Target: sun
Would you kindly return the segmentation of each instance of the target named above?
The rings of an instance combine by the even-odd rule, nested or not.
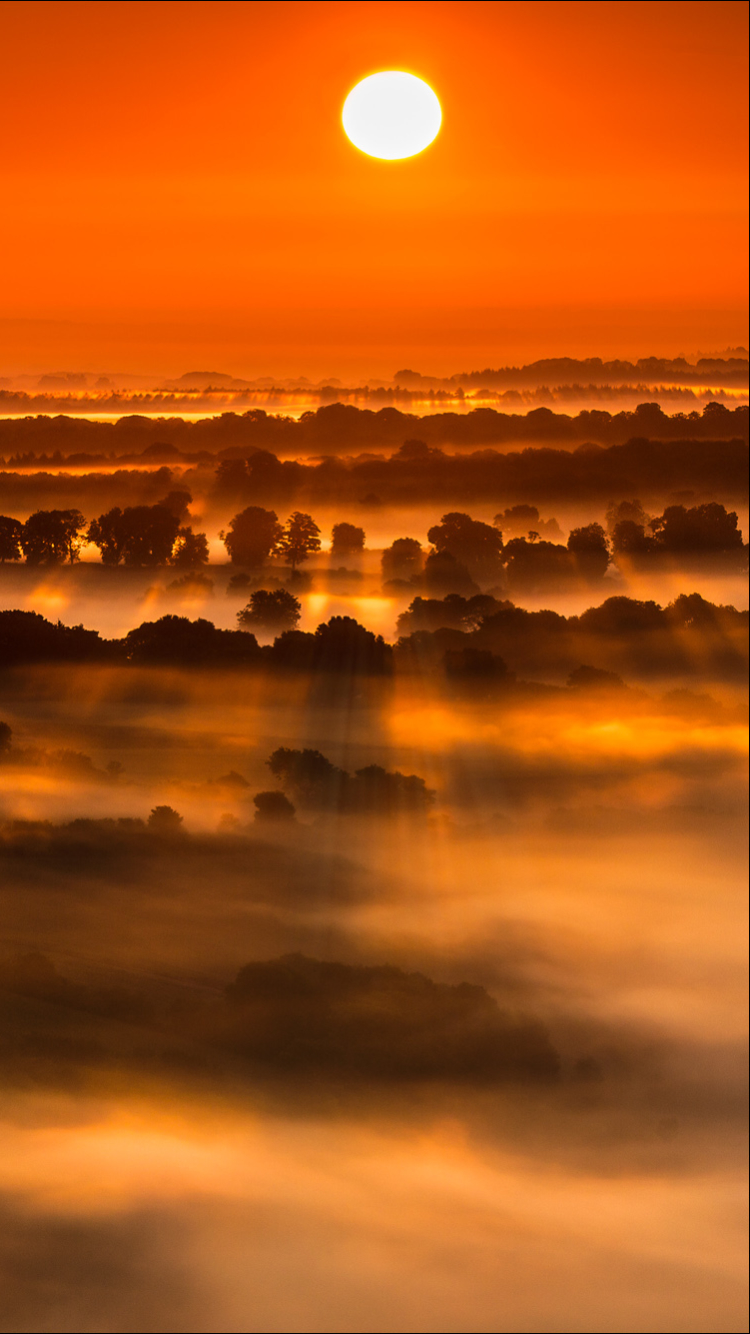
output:
[[[431,87],[421,79],[404,71],[381,71],[360,81],[347,96],[342,113],[343,127],[350,141],[362,152],[372,157],[389,160],[408,158],[420,153],[432,143],[440,129],[442,118],[440,102]]]

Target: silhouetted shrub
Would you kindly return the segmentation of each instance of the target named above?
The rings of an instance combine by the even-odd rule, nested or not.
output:
[[[78,557],[83,540],[82,534],[85,524],[84,516],[76,509],[39,511],[31,515],[23,525],[20,540],[26,562],[31,565],[50,565],[69,561],[73,563]]]
[[[473,578],[485,582],[496,582],[502,575],[501,559],[503,547],[502,534],[491,525],[473,519],[467,514],[456,512],[444,514],[439,524],[429,528],[428,538],[439,555],[448,554],[467,569]]]
[[[23,527],[22,523],[14,518],[0,515],[0,564],[10,561],[14,562],[22,560],[23,552],[22,545]]]
[[[268,557],[277,547],[282,535],[282,529],[275,512],[256,506],[250,506],[232,518],[227,532],[222,537],[233,564],[253,568],[260,568]]]
[[[295,809],[284,793],[277,791],[266,791],[258,793],[253,799],[256,808],[255,821],[262,823],[288,823],[295,819]]]
[[[315,960],[298,954],[244,966],[227,992],[232,1014],[222,1032],[223,1041],[235,1049],[284,1069],[340,1069],[353,1075],[392,1079],[456,1079],[492,1083],[505,1080],[556,1080],[560,1062],[545,1029],[535,1020],[505,1014],[483,988],[464,983],[457,986],[436,983],[419,973],[406,973],[394,966],[356,966]]]
[[[426,559],[422,579],[423,586],[429,592],[440,595],[452,593],[468,597],[481,591],[472,577],[467,567],[448,551],[430,553]]]
[[[331,553],[333,557],[343,557],[363,552],[365,542],[365,529],[347,522],[339,522],[333,526],[332,532]]]
[[[183,822],[182,816],[172,808],[166,805],[161,805],[156,807],[151,811],[147,823],[149,829],[156,833],[163,834],[174,834],[181,831]]]
[[[91,522],[86,539],[99,547],[104,564],[115,565],[122,561],[129,566],[154,566],[167,564],[170,560],[180,528],[180,519],[162,504],[130,507],[123,510],[116,507]],[[202,546],[197,538],[187,544],[186,551],[195,555]],[[191,563],[202,563],[198,560]]]
[[[237,620],[242,630],[255,628],[276,633],[294,629],[299,621],[301,613],[301,605],[298,599],[286,589],[277,589],[272,591],[260,590],[253,592],[247,606],[238,613]]]
[[[421,544],[414,538],[399,538],[383,551],[381,562],[382,576],[384,581],[400,580],[406,581],[415,579],[421,575],[424,565],[424,558]]]
[[[280,748],[272,754],[267,763],[272,772],[303,806],[313,809],[329,809],[350,814],[377,814],[386,815],[424,813],[433,804],[435,795],[418,776],[385,771],[381,766],[373,765],[362,768],[352,775],[333,765],[320,751]]]
[[[219,630],[210,622],[201,618],[192,621],[184,617],[167,615],[154,622],[146,622],[128,633],[122,642],[126,657],[131,661],[142,663],[167,663],[184,666],[199,665],[248,664],[259,658],[260,650],[254,635],[238,631]]]
[[[51,623],[37,613],[18,610],[0,611],[0,667],[5,667],[37,662],[70,661],[104,661],[111,653],[110,646],[101,639],[97,631]]]

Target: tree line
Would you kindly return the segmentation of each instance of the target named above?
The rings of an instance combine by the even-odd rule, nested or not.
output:
[[[444,412],[421,417],[387,406],[376,411],[338,402],[303,414],[299,419],[273,415],[255,407],[243,413],[227,412],[197,421],[129,415],[108,423],[62,415],[11,417],[0,420],[0,457],[7,459],[32,451],[41,461],[56,462],[55,454],[88,452],[91,458],[132,460],[136,455],[166,446],[174,459],[197,462],[202,452],[214,457],[223,450],[234,450],[246,455],[256,450],[276,450],[293,455],[352,452],[374,448],[397,448],[418,431],[420,438],[433,447],[479,448],[510,443],[569,445],[589,441],[608,447],[647,437],[653,441],[748,439],[749,412],[745,404],[732,409],[713,401],[700,412],[666,414],[656,402],[613,414],[603,409],[584,410],[574,416],[541,407],[528,412],[508,413],[480,407],[468,413]]]
[[[486,589],[498,592],[530,592],[601,583],[611,563],[640,566],[666,560],[678,563],[698,559],[738,571],[747,568],[748,548],[739,529],[737,513],[717,503],[694,506],[672,505],[653,518],[637,499],[610,505],[606,517],[607,529],[597,522],[572,529],[565,544],[541,536],[561,534],[556,520],[542,520],[536,507],[524,504],[508,507],[489,524],[460,511],[450,511],[428,530],[428,550],[414,537],[397,538],[381,554],[381,571],[384,589],[395,594],[416,590],[431,596],[472,596]],[[79,510],[38,511],[24,523],[0,515],[0,560],[46,565],[77,561],[84,541],[98,545],[104,565],[146,567],[168,565],[194,571],[209,562],[208,538],[184,522],[192,496],[186,491],[173,491],[158,504],[111,510],[87,524]],[[283,525],[274,510],[251,505],[234,516],[221,536],[232,565],[260,576],[268,559],[283,559],[294,575],[300,565],[321,548],[320,528],[311,515],[296,510]],[[284,590],[257,589],[238,617],[241,628],[293,629],[300,617],[298,600]],[[365,529],[343,520],[332,527],[331,555],[338,559],[356,557],[365,549]],[[250,577],[238,575],[232,584],[248,586]]]
[[[192,570],[209,563],[208,537],[184,522],[192,499],[190,492],[177,489],[152,506],[115,507],[88,523],[79,509],[36,511],[25,522],[0,514],[0,563],[24,560],[30,565],[75,564],[86,542],[99,548],[103,565],[146,567],[167,565]],[[232,519],[227,533],[220,534],[233,564],[254,567],[261,565],[271,554],[283,559],[293,570],[321,546],[320,529],[310,515],[295,511],[283,526],[274,513],[255,507]],[[332,527],[332,555],[345,556],[364,550],[365,530],[344,521]]]
[[[734,680],[747,672],[748,613],[711,603],[695,593],[678,597],[668,606],[616,595],[578,615],[566,617],[553,611],[530,612],[507,601],[485,596],[484,601],[415,598],[399,625],[399,638],[393,646],[349,616],[334,616],[311,633],[287,628],[270,645],[260,645],[252,632],[220,629],[208,620],[169,615],[140,624],[121,639],[104,640],[97,631],[48,621],[37,613],[18,610],[0,612],[0,667],[11,668],[37,663],[82,663],[199,669],[204,667],[303,672],[316,678],[369,676],[386,680],[396,673],[442,673],[453,683],[492,676],[511,685],[514,671],[569,674],[583,664],[616,674],[627,668],[641,675],[711,675]]]

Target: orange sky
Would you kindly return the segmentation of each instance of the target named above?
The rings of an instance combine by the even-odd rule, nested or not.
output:
[[[243,374],[388,375],[403,365],[439,373],[558,353],[640,354],[718,348],[746,339],[746,3],[564,3],[408,3],[177,3],[57,3],[0,4],[3,207],[0,211],[0,373],[57,368],[175,373],[202,367]],[[339,110],[352,83],[378,68],[409,68],[432,83],[443,104],[444,126],[434,146],[417,159],[387,164],[359,155],[342,135]]]

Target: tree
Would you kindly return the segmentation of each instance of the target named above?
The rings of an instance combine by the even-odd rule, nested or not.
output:
[[[215,478],[217,491],[227,494],[235,498],[246,493],[248,482],[247,461],[243,459],[223,459],[216,470]]]
[[[581,665],[570,673],[567,680],[568,688],[574,690],[622,690],[626,689],[624,682],[620,676],[612,672],[585,664]]]
[[[147,823],[149,829],[160,834],[174,834],[181,831],[183,819],[174,809],[166,805],[160,805],[151,810]]]
[[[424,780],[416,775],[405,775],[398,771],[390,772],[377,765],[371,765],[356,771],[343,790],[343,809],[349,813],[384,814],[425,813],[435,801],[436,791],[427,788]]]
[[[122,561],[129,566],[155,566],[169,563],[180,526],[178,518],[163,505],[128,507],[123,511],[116,507],[92,522],[88,531],[88,540],[99,546],[104,564],[115,565]]]
[[[87,540],[99,548],[102,561],[105,565],[119,565],[123,553],[125,538],[122,510],[116,507],[92,521],[88,529]]]
[[[652,555],[659,549],[653,536],[646,535],[644,524],[631,519],[621,519],[615,523],[612,533],[612,548],[615,556],[622,556],[639,557],[647,555]]]
[[[389,772],[376,764],[357,770],[353,776],[332,764],[321,752],[309,749],[301,751],[281,748],[272,754],[267,763],[273,774],[295,795],[301,804],[313,808],[331,808],[354,814],[389,814],[426,811],[434,801],[436,793],[426,787],[424,780],[415,775],[405,775],[399,772]]]
[[[256,808],[255,821],[261,823],[288,823],[295,820],[295,808],[282,791],[265,791],[258,794],[252,799]]]
[[[535,592],[557,587],[562,589],[575,581],[576,572],[570,552],[564,546],[541,540],[529,541],[524,538],[513,538],[506,544],[504,553],[507,576],[511,591]]]
[[[493,520],[493,524],[502,534],[511,539],[518,537],[526,537],[536,533],[537,538],[553,542],[561,540],[563,535],[556,518],[541,520],[538,507],[526,504],[517,504],[496,515]]]
[[[509,679],[509,670],[504,659],[488,650],[468,647],[457,650],[446,650],[443,659],[443,665],[447,676],[455,681],[472,686],[487,683],[506,683]]]
[[[454,593],[467,596],[478,593],[479,589],[466,565],[460,561],[450,551],[439,551],[430,553],[425,563],[424,572],[424,585],[428,591],[443,594]]]
[[[452,593],[441,599],[414,598],[407,611],[400,614],[397,620],[397,635],[403,636],[421,629],[433,630],[444,627],[454,628],[469,633],[480,628],[484,619],[498,611],[504,605],[489,594],[477,594],[467,599],[459,594]]]
[[[665,626],[666,620],[664,612],[655,601],[641,601],[618,595],[607,599],[600,606],[589,608],[579,616],[579,625],[585,631],[604,636],[620,636],[660,630]]]
[[[720,552],[741,551],[743,546],[742,535],[738,527],[738,516],[736,512],[728,512],[722,504],[710,503],[687,509],[683,505],[669,506],[660,517],[651,521],[650,527],[662,549],[669,552]]]
[[[170,560],[179,528],[179,520],[162,505],[130,507],[123,512],[124,542],[124,563],[129,566],[154,566],[167,564]]]
[[[630,501],[612,502],[608,507],[606,513],[607,530],[613,537],[617,525],[623,522],[630,522],[645,528],[649,521],[649,517],[643,507],[642,503],[637,498]]]
[[[298,599],[286,589],[260,590],[253,593],[247,606],[239,612],[237,618],[239,626],[243,629],[259,629],[279,633],[296,628],[301,614],[301,605]]]
[[[341,522],[334,525],[331,534],[332,539],[331,552],[333,556],[348,556],[363,552],[365,541],[365,532],[362,528],[347,522]]]
[[[424,566],[424,558],[421,544],[414,538],[399,538],[383,551],[381,562],[382,576],[384,581],[398,580],[409,581],[420,576]]]
[[[101,639],[98,631],[86,630],[82,626],[68,627],[59,622],[53,624],[37,613],[14,609],[0,612],[0,661],[5,667],[35,662],[76,661],[106,661],[111,654],[111,646]]]
[[[349,616],[333,616],[328,622],[318,625],[313,638],[315,647],[314,654],[315,665],[319,670],[335,672],[378,674],[389,674],[393,669],[393,652],[391,646],[384,641],[383,637],[375,634]]]
[[[310,554],[321,549],[320,530],[310,515],[295,511],[287,521],[277,545],[277,549],[294,571],[297,565],[306,560]]]
[[[272,774],[290,791],[303,806],[320,807],[338,803],[341,792],[348,779],[348,773],[333,765],[320,751],[310,749],[296,750],[282,746],[272,753],[267,762]]]
[[[193,498],[191,493],[186,489],[179,488],[170,491],[158,504],[169,511],[182,524],[188,516],[188,511]]]
[[[283,531],[275,512],[256,506],[250,506],[232,518],[227,533],[221,535],[230,557],[232,564],[253,568],[259,568],[272,552],[276,550],[282,536]]]
[[[63,563],[68,560],[72,563],[77,559],[83,542],[82,531],[85,526],[84,516],[77,510],[39,511],[31,515],[23,526],[21,545],[28,564],[35,565]]]
[[[0,564],[9,561],[19,561],[22,557],[22,546],[23,524],[14,518],[6,516],[0,516]]]
[[[467,567],[473,578],[496,579],[501,575],[501,555],[503,548],[502,534],[490,524],[474,520],[469,515],[458,512],[451,512],[442,517],[440,524],[433,526],[428,532],[428,538],[438,554],[448,554]]]
[[[539,524],[540,516],[538,508],[527,504],[517,504],[496,515],[493,520],[493,525],[503,533],[507,532],[511,537],[524,536],[528,533],[529,529]]]
[[[248,575],[244,573],[240,573],[230,577],[227,586],[227,595],[230,596],[234,594],[244,594],[251,586],[252,581]]]
[[[610,555],[606,533],[600,524],[594,523],[587,526],[571,530],[566,547],[573,557],[580,574],[589,581],[598,581],[604,577],[609,563]]]
[[[201,618],[192,621],[186,617],[167,615],[154,622],[145,622],[128,632],[121,644],[126,657],[131,662],[189,664],[247,664],[258,659],[260,651],[254,635],[217,628],[211,621]]]
[[[193,533],[191,526],[179,528],[170,563],[177,568],[194,569],[209,562],[209,550],[207,536],[203,533]]]

